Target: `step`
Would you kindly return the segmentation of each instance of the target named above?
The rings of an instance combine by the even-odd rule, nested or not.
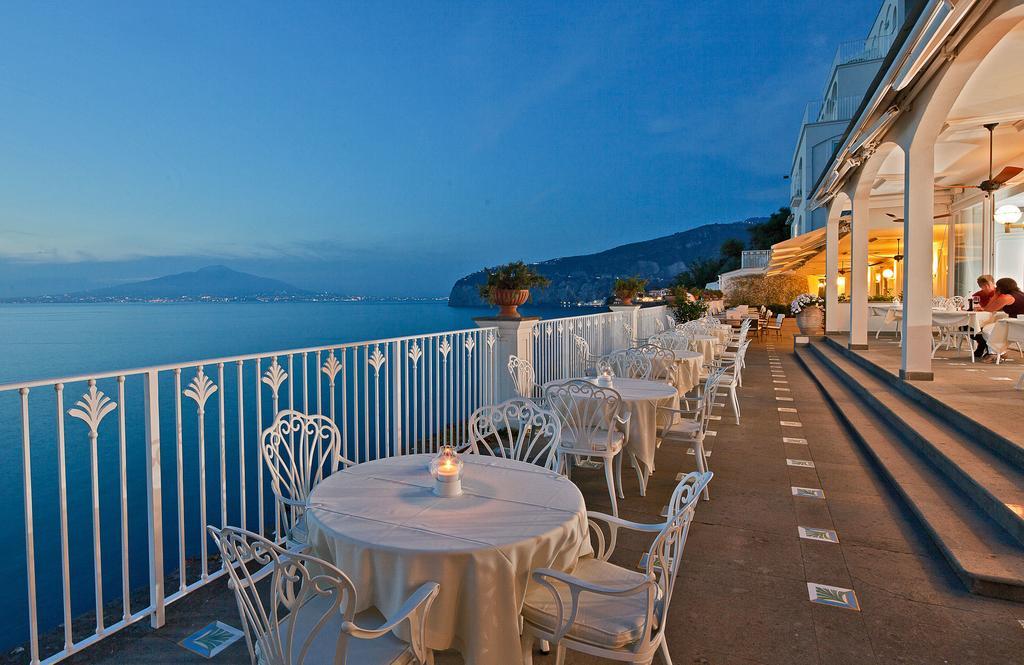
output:
[[[970,592],[982,595],[1024,602],[1024,547],[996,522],[978,508],[968,496],[902,439],[849,387],[848,382],[834,373],[813,349],[799,348],[796,352],[798,360],[821,389],[837,415],[919,520]]]
[[[846,356],[818,342],[809,348],[824,362],[877,414],[885,419],[903,440],[922,454],[990,516],[1020,542],[1024,541],[1024,466],[1013,464],[995,453],[972,437],[951,427],[933,412],[926,409],[897,389]]]
[[[913,382],[903,381],[894,373],[873,363],[855,351],[852,351],[836,340],[826,337],[824,343],[826,347],[837,352],[900,392],[946,422],[950,426],[991,450],[1019,468],[1024,468],[1024,439],[1014,440],[1000,434],[973,419],[969,414],[956,410],[917,386]]]

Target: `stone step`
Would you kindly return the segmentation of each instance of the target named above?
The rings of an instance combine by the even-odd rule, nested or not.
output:
[[[951,407],[919,388],[911,381],[903,381],[894,373],[873,363],[858,353],[850,350],[834,339],[827,337],[822,340],[825,347],[836,352],[910,399],[917,404],[941,419],[952,428],[968,436],[973,442],[983,445],[1019,468],[1024,468],[1024,437],[1009,438],[976,421],[970,416]]]
[[[814,348],[797,348],[797,358],[821,389],[840,419],[875,463],[882,474],[907,503],[965,585],[972,593],[1024,602],[1024,547],[1004,528],[976,505],[972,499],[902,437],[851,386],[851,381],[833,369]]]
[[[934,466],[973,500],[976,504],[1020,542],[1024,544],[1024,467],[1014,464],[995,453],[972,436],[954,429],[933,412],[922,407],[896,388],[842,354],[819,342],[808,347],[820,359],[877,414],[893,427],[900,437],[928,459]]]

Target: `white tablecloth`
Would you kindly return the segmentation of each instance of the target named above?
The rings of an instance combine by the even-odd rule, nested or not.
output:
[[[673,380],[680,396],[690,391],[700,383],[700,371],[704,361],[703,354],[695,351],[677,350],[673,352],[676,358],[672,371]]]
[[[441,498],[432,494],[433,481],[427,469],[430,455],[413,455],[365,463],[331,475],[313,490],[308,518],[311,545],[318,555],[337,564],[356,584],[360,610],[374,605],[386,615],[394,613],[411,592],[427,581],[438,581],[441,591],[428,616],[426,642],[433,650],[458,649],[468,664],[520,664],[518,623],[530,571],[544,566],[571,572],[579,556],[591,553],[583,496],[573,483],[558,474],[533,465],[486,456],[464,455],[463,497]]]
[[[719,343],[717,337],[708,335],[695,335],[690,342],[690,349],[699,353],[702,355],[705,363],[710,363],[714,360],[716,353],[716,348]]]
[[[973,334],[980,334],[985,325],[991,322],[993,316],[993,312],[979,311],[945,311],[933,310],[932,319],[934,325],[946,327],[950,326],[965,325],[969,326]]]
[[[1003,318],[985,326],[983,332],[990,350],[995,353],[1005,353],[1013,344],[1019,343],[1024,347],[1024,319],[1016,318]]]

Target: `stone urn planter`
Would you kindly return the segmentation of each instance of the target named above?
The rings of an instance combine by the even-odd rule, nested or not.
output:
[[[629,292],[625,294],[617,294],[620,301],[622,305],[632,305],[633,303],[634,294]]]
[[[529,298],[530,293],[529,289],[495,289],[493,292],[493,303],[499,306],[499,311],[498,316],[508,318],[521,318],[517,308],[525,303]]]
[[[821,330],[823,319],[823,314],[822,309],[818,306],[814,305],[803,308],[796,316],[796,322],[801,333],[805,335],[812,335],[819,334]]]

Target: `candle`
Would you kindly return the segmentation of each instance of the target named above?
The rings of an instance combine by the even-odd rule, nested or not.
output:
[[[446,482],[450,482],[458,478],[459,468],[449,459],[445,459],[438,467],[438,479]]]
[[[445,446],[431,463],[430,467],[434,480],[434,493],[439,496],[446,497],[453,497],[461,495],[461,473],[463,464],[455,450],[450,446]]]

